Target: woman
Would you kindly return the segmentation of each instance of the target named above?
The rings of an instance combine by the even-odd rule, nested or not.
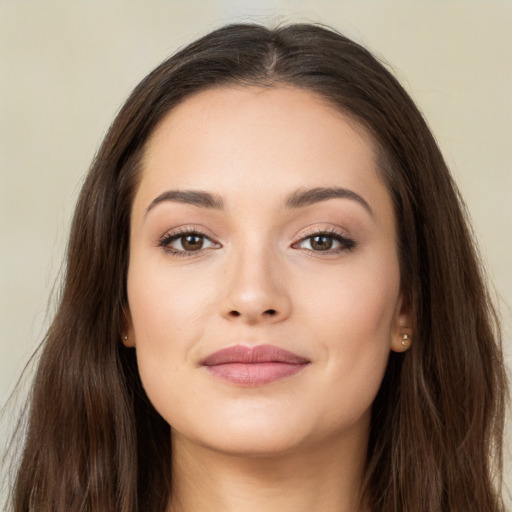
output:
[[[189,511],[193,510],[482,511],[503,511],[499,488],[505,381],[498,329],[457,192],[433,138],[416,107],[394,78],[363,48],[331,30],[304,24],[271,30],[252,24],[223,27],[194,43],[158,67],[135,89],[112,125],[85,181],[74,216],[62,302],[44,344],[34,387],[26,441],[13,495],[13,510]]]

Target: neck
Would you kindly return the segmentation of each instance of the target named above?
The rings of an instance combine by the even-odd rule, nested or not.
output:
[[[242,510],[246,512],[275,512],[304,512],[314,510],[318,512],[364,512],[368,510],[359,504],[359,496],[366,457],[368,434],[361,435],[360,431],[342,439],[325,441],[322,445],[306,446],[292,453],[252,456],[227,454],[194,444],[176,433],[172,433],[173,457],[173,493],[168,512],[232,512]]]

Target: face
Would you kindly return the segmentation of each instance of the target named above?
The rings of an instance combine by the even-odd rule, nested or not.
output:
[[[129,306],[128,344],[135,347],[140,375],[145,389],[156,410],[171,424],[174,435],[189,442],[232,453],[276,453],[355,435],[367,436],[371,404],[381,383],[390,350],[404,350],[400,337],[410,323],[401,298],[394,213],[389,193],[379,176],[370,139],[364,130],[313,93],[295,88],[232,87],[209,90],[195,95],[170,112],[152,135],[144,158],[141,178],[132,209],[128,294]]]

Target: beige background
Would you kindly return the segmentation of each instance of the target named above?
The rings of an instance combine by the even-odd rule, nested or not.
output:
[[[145,74],[177,48],[212,29],[229,22],[252,20],[266,22],[309,20],[327,23],[367,46],[384,58],[426,115],[467,202],[488,271],[499,296],[504,321],[507,359],[511,363],[512,237],[512,1],[472,0],[346,1],[342,0],[286,1],[241,0],[189,1],[48,1],[0,0],[0,403],[5,401],[26,361],[43,334],[55,303],[47,301],[60,269],[73,205],[83,176],[112,118],[130,91]]]

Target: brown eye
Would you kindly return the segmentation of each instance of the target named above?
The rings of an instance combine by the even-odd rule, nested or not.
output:
[[[204,237],[200,235],[194,234],[188,234],[180,237],[181,245],[185,251],[196,251],[202,249],[204,244]]]
[[[333,245],[333,238],[328,236],[322,235],[317,235],[319,236],[314,236],[310,238],[311,242],[311,248],[316,251],[325,251],[331,249]]]
[[[169,234],[164,236],[160,241],[158,245],[164,249],[167,252],[177,255],[186,255],[189,253],[200,252],[209,248],[218,248],[219,244],[214,243],[206,236],[198,232],[191,231],[189,232],[183,232],[176,234]]]
[[[297,243],[292,246],[301,249],[305,249],[311,252],[325,252],[331,254],[337,253],[345,251],[349,251],[356,246],[356,242],[337,232],[322,232],[305,237]]]

